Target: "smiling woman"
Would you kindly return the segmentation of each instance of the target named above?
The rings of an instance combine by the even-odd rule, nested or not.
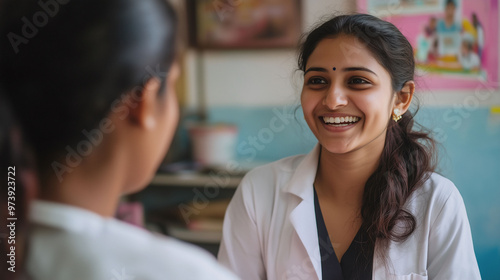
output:
[[[245,279],[481,279],[474,253],[470,229],[462,198],[453,183],[434,172],[434,141],[427,133],[415,130],[413,116],[409,109],[415,92],[413,51],[409,42],[394,25],[369,15],[358,14],[335,17],[320,25],[308,34],[300,49],[299,68],[305,73],[301,100],[305,121],[319,142],[309,155],[290,157],[254,170],[244,178],[227,211],[219,260]]]
[[[371,151],[378,144],[379,156],[383,146],[387,121],[391,114],[391,106],[394,101],[395,95],[391,94],[391,76],[378,62],[357,38],[353,36],[341,35],[335,38],[321,40],[309,57],[304,76],[304,83],[301,100],[305,118],[310,128],[319,141],[326,150],[335,153],[343,153],[366,146]],[[355,61],[342,50],[347,46],[359,50]],[[332,63],[336,65],[339,71],[329,70]],[[345,118],[355,118],[356,122],[346,122]],[[411,94],[406,94],[407,101],[411,100]],[[331,122],[329,118],[334,118],[335,122]]]

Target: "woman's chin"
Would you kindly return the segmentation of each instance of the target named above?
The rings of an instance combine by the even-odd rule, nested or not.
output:
[[[354,149],[351,146],[346,143],[336,142],[329,141],[328,143],[324,143],[320,142],[321,145],[323,149],[332,154],[345,154],[350,152]]]

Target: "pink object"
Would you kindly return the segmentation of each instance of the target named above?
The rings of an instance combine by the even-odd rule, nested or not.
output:
[[[122,221],[126,222],[135,226],[143,228],[144,226],[144,212],[142,204],[139,202],[121,202],[118,207],[116,214],[116,218]]]
[[[189,128],[189,132],[192,140],[193,156],[195,161],[205,166],[222,166],[227,164],[227,163],[235,158],[237,135],[238,131],[236,125],[224,124],[192,124]]]

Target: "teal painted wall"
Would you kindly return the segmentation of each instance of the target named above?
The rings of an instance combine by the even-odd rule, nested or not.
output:
[[[491,115],[487,108],[476,108],[468,110],[449,107],[430,107],[421,109],[415,117],[418,121],[436,133],[436,138],[441,142],[439,172],[453,181],[461,192],[466,205],[473,235],[475,251],[483,279],[488,280],[498,279],[500,271],[500,116]],[[309,130],[303,119],[302,112],[292,107],[260,107],[256,108],[234,107],[215,107],[210,110],[209,114],[211,122],[225,122],[237,124],[239,128],[238,148],[238,159],[242,161],[273,161],[287,156],[309,152],[314,145],[316,140]]]

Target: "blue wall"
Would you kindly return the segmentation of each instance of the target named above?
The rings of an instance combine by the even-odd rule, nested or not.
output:
[[[500,116],[490,115],[489,109],[477,108],[469,110],[446,107],[421,108],[417,115],[417,120],[428,128],[433,130],[441,143],[439,172],[453,181],[461,192],[465,202],[472,230],[476,255],[483,279],[487,280],[499,279],[500,269]],[[291,107],[265,107],[253,108],[231,107],[220,107],[210,109],[210,120],[214,122],[226,122],[237,124],[239,128],[238,151],[238,159],[244,161],[273,161],[287,156],[309,152],[316,140],[309,130],[303,119],[301,111]]]

